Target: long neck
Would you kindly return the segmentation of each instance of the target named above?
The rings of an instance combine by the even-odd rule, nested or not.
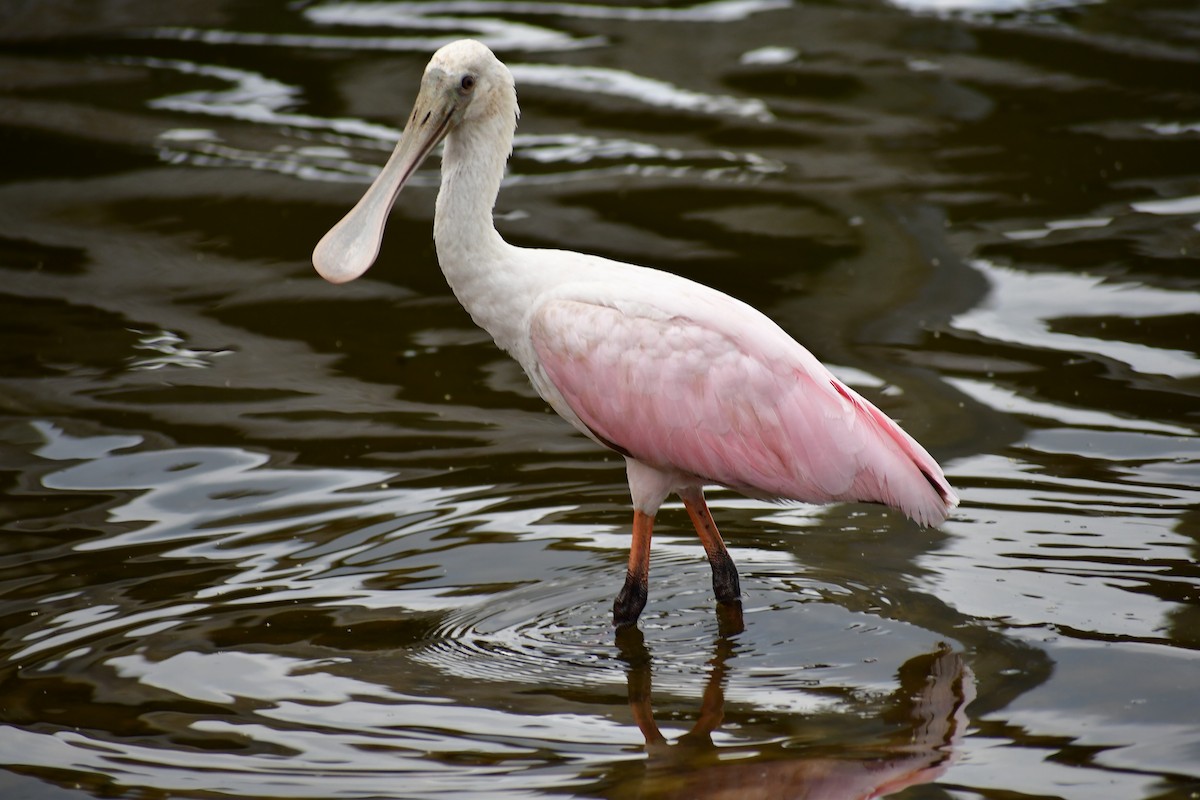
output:
[[[521,300],[521,276],[514,271],[513,248],[504,241],[494,227],[492,213],[511,148],[516,112],[514,99],[513,107],[464,124],[450,133],[446,139],[442,161],[441,185],[436,204],[434,236],[439,262],[453,292],[478,325],[488,331],[503,349],[510,349],[518,331],[511,328],[521,318],[511,310]]]
[[[494,226],[492,215],[513,138],[513,117],[496,114],[460,127],[447,136],[442,157],[441,184],[436,203],[434,238],[440,262],[448,278],[457,277],[450,274],[477,264],[479,257],[488,254],[504,244]],[[464,259],[473,263],[464,264]]]

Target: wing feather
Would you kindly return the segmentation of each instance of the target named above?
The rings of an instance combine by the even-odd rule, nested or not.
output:
[[[926,451],[877,408],[835,378],[804,349],[760,314],[753,321],[771,326],[770,348],[746,331],[745,307],[739,305],[727,324],[670,313],[649,305],[621,308],[602,303],[556,297],[541,304],[531,316],[530,335],[553,402],[560,399],[594,437],[653,467],[679,471],[756,496],[806,501],[863,500],[894,505],[922,524],[939,524],[957,501],[937,464]]]

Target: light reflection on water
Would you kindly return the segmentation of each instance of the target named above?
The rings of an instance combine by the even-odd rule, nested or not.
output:
[[[143,65],[217,79],[230,84],[230,89],[188,92],[154,99],[151,108],[278,126],[289,136],[315,137],[329,145],[276,146],[268,151],[233,146],[222,141],[215,131],[194,128],[169,130],[159,135],[159,156],[169,163],[214,168],[240,167],[279,172],[309,180],[350,180],[367,183],[374,177],[378,166],[352,160],[346,146],[391,151],[400,130],[351,118],[329,119],[287,111],[297,103],[300,89],[242,69],[148,58]],[[566,65],[511,63],[510,68],[521,87],[547,87],[595,99],[607,96],[635,101],[657,109],[670,109],[699,114],[731,115],[769,121],[770,115],[763,101],[690,91],[626,71]],[[633,140],[564,134],[532,136],[518,133],[514,143],[514,156],[544,164],[581,164],[593,175],[598,163],[620,161],[619,174],[628,174],[630,165],[671,164],[677,171],[712,164],[705,173],[714,177],[743,170],[762,173],[779,171],[782,167],[754,153],[728,150],[686,151]],[[416,184],[434,185],[436,180],[427,178]],[[553,178],[558,182],[566,177],[560,169]],[[527,181],[535,177],[526,175],[510,179]]]
[[[202,1],[82,15],[21,15],[0,34],[18,43],[0,65],[11,87],[0,131],[23,156],[0,183],[0,470],[0,761],[0,794],[7,796],[486,797],[863,796],[1137,798],[1182,796],[1200,786],[1200,727],[1194,719],[1200,597],[1197,545],[1197,186],[1195,12],[1165,3],[798,3],[733,0],[663,8],[539,2],[331,3],[219,11]],[[651,599],[639,634],[615,638],[607,620],[629,545],[622,469],[558,422],[448,296],[428,242],[435,173],[426,169],[399,203],[379,269],[354,287],[326,287],[306,262],[313,242],[352,202],[385,157],[429,51],[466,33],[496,45],[516,73],[524,112],[498,221],[514,242],[587,250],[684,272],[762,307],[938,454],[965,503],[943,531],[922,531],[875,507],[774,507],[718,491],[712,504],[744,579],[746,630],[729,631],[713,610],[706,565],[678,505],[665,507],[655,539]]]
[[[105,504],[105,518],[123,532],[75,542],[68,553],[124,553],[127,564],[153,546],[151,573],[176,573],[171,564],[213,563],[225,577],[144,598],[148,580],[94,576],[85,589],[43,599],[32,618],[5,631],[9,658],[30,680],[71,681],[88,675],[93,702],[177,707],[145,722],[170,739],[208,752],[115,740],[101,731],[63,730],[51,733],[0,726],[6,754],[27,767],[61,767],[110,776],[119,785],[277,796],[375,796],[400,774],[437,792],[469,790],[489,775],[499,796],[580,784],[580,778],[537,757],[548,748],[572,751],[577,767],[639,758],[637,730],[602,711],[490,708],[436,693],[439,683],[493,681],[514,696],[545,691],[616,692],[629,680],[647,681],[652,657],[671,665],[657,680],[664,695],[688,697],[702,674],[729,701],[762,713],[841,716],[893,688],[893,675],[915,640],[937,641],[917,629],[829,606],[815,606],[806,626],[805,643],[826,662],[796,666],[778,638],[792,636],[781,610],[837,589],[816,583],[799,592],[792,558],[735,547],[744,570],[762,575],[747,586],[761,639],[717,639],[722,667],[716,684],[710,655],[695,648],[714,633],[678,620],[709,618],[708,598],[688,582],[668,578],[655,587],[660,601],[674,607],[649,618],[656,656],[639,640],[614,649],[607,611],[609,577],[572,559],[551,570],[540,556],[541,579],[516,586],[496,585],[504,571],[471,565],[497,563],[486,538],[449,547],[442,541],[461,525],[507,530],[506,553],[522,548],[522,527],[534,549],[574,541],[624,554],[624,536],[590,534],[518,514],[489,514],[480,488],[457,492],[390,488],[387,473],[356,469],[289,469],[270,465],[262,455],[226,448],[142,449],[138,437],[72,437],[53,424],[37,423],[40,456],[69,463],[42,476],[42,487],[61,492],[121,492],[128,500]],[[860,760],[816,761],[788,761],[788,780],[801,787],[816,777],[836,788],[931,779],[942,772],[964,730],[962,675],[942,675],[948,696],[914,718],[929,739],[923,750],[906,737],[895,758],[873,759],[897,745],[877,741]],[[352,658],[299,630],[281,633],[312,658],[273,652],[275,633],[296,606],[319,613],[348,608],[341,642],[413,621],[425,632],[410,643],[378,641]],[[753,724],[723,735],[712,724],[718,742],[739,747],[770,745],[780,736],[756,737]],[[665,573],[695,559],[669,535],[655,562]],[[467,752],[496,763],[467,769],[434,768],[429,759]],[[885,638],[868,663],[856,664],[846,634]],[[859,694],[839,697],[828,685],[848,680]],[[651,698],[643,692],[633,698],[645,718]],[[455,576],[440,566],[452,552]],[[946,650],[934,661],[958,660]]]

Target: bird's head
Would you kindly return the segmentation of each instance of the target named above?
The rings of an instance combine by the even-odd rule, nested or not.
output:
[[[450,125],[455,126],[463,122],[497,115],[504,112],[510,106],[515,93],[513,76],[506,66],[498,59],[488,47],[477,41],[464,39],[444,46],[433,55],[423,75],[421,90],[410,124],[416,120],[416,114],[421,105],[421,98],[442,98],[442,107],[451,113]]]
[[[443,47],[435,53],[425,70],[418,95],[401,137],[387,163],[355,207],[321,239],[313,253],[313,263],[319,274],[334,284],[356,279],[371,266],[378,254],[387,217],[401,189],[432,150],[450,133],[461,126],[506,114],[515,122],[515,90],[512,74],[485,45],[473,40],[459,40]]]

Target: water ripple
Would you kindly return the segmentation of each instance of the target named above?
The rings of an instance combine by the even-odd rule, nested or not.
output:
[[[952,319],[952,326],[997,340],[1070,354],[1095,354],[1126,364],[1141,373],[1182,378],[1200,375],[1200,356],[1193,352],[1151,346],[1129,341],[1076,335],[1055,330],[1054,322],[1061,319],[1112,316],[1141,319],[1200,313],[1200,295],[1193,291],[1173,291],[1081,273],[1051,272],[1031,273],[976,258],[970,265],[988,281],[989,293],[982,303]]]
[[[757,99],[713,95],[684,89],[664,81],[649,78],[619,69],[547,64],[511,64],[510,69],[519,86],[549,86],[578,93],[582,96],[607,95],[631,99],[657,108],[711,114],[725,114],[756,119],[765,122],[773,119],[765,103]]]
[[[248,70],[176,60],[144,59],[130,63],[217,79],[229,84],[227,89],[190,91],[151,100],[150,108],[272,126],[290,140],[302,140],[302,144],[279,143],[268,150],[225,142],[216,131],[198,128],[171,128],[157,137],[159,157],[167,163],[219,168],[234,166],[281,173],[309,180],[370,182],[378,172],[378,165],[354,160],[348,148],[389,151],[401,132],[393,127],[351,118],[323,118],[290,111],[299,99],[299,89]],[[519,134],[513,142],[517,165],[524,158],[543,164],[589,164],[587,174],[594,176],[604,168],[593,166],[598,162],[620,162],[622,172],[653,169],[655,164],[666,164],[676,170],[702,169],[714,177],[745,171],[756,173],[779,172],[782,165],[753,153],[728,150],[685,150],[644,142],[579,134],[534,135]],[[661,109],[771,120],[770,113],[763,101],[691,91],[623,70],[540,64],[511,64],[511,68],[521,85],[550,87],[570,91],[584,98],[615,97]],[[414,183],[436,184],[436,179],[421,175]],[[538,178],[516,175],[515,180]]]
[[[793,0],[720,0],[670,8],[659,8],[518,0],[435,0],[431,2],[367,2],[322,4],[306,9],[305,15],[315,21],[334,24],[383,25],[410,28],[429,16],[492,14],[496,13],[527,16],[541,15],[579,19],[601,19],[640,22],[652,21],[725,23],[745,19],[755,14],[790,7]]]

